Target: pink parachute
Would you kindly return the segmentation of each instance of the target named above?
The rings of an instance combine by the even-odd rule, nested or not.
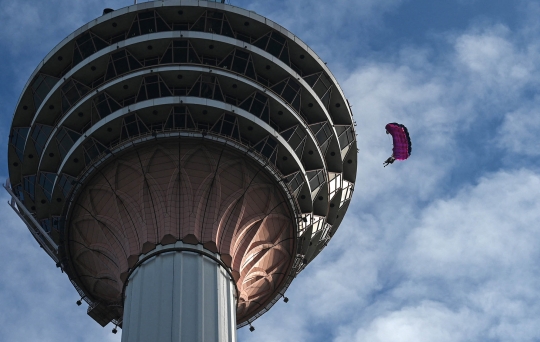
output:
[[[390,123],[385,126],[387,133],[392,135],[393,141],[393,155],[386,161],[384,166],[393,163],[394,160],[406,160],[411,155],[412,147],[410,137],[407,129],[404,125],[396,123]]]

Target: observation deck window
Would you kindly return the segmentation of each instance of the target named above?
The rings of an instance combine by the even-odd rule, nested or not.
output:
[[[74,50],[73,65],[75,65],[96,52],[110,45],[105,41],[96,35],[91,32],[87,32],[83,33],[80,37],[76,39],[75,44]]]
[[[165,83],[160,76],[156,75],[151,75],[153,76],[148,76],[143,78],[139,91],[137,98],[137,102],[143,101],[148,99],[152,99],[161,97],[172,96],[171,92]]]
[[[194,85],[189,92],[188,96],[196,96],[211,99],[213,99],[224,102],[224,97],[220,86],[217,77],[213,76],[205,75],[201,75],[197,80]]]
[[[103,153],[103,152],[107,150],[106,146],[101,143],[93,138],[91,138],[86,140],[83,144],[83,148],[85,160],[85,165],[88,165],[87,166],[91,164],[93,160]]]
[[[354,131],[352,126],[348,126],[339,136],[339,140],[342,150],[344,149],[351,143],[355,140],[355,136]]]
[[[267,97],[256,91],[253,93],[239,105],[239,107],[251,113],[260,118],[267,123],[269,123],[269,114],[270,110],[269,105],[269,101]]]
[[[306,140],[306,133],[301,129],[299,125],[297,125],[281,133],[282,137],[283,137],[287,140],[289,144],[295,151],[300,158],[302,155]]]
[[[131,114],[133,115],[126,116],[123,120],[121,132],[121,138],[122,140],[141,135],[149,132],[148,128],[138,116],[137,114]]]
[[[186,107],[182,106],[175,106],[172,110],[167,119],[165,125],[165,129],[193,129],[196,127],[192,117],[189,111]]]
[[[287,181],[288,184],[293,193],[298,189],[304,184],[304,180],[301,173],[300,172],[296,172],[286,177]]]
[[[254,146],[254,149],[270,160],[270,162],[274,163],[275,164],[277,157],[277,149],[278,145],[276,141],[272,138],[268,136],[259,142]]]
[[[40,73],[36,77],[31,86],[33,93],[35,108],[39,108],[42,102],[50,91],[58,81],[59,79],[55,77],[48,75]]]
[[[351,199],[354,188],[354,184],[345,180],[343,180],[343,189],[340,204],[340,209],[345,203],[345,202]]]
[[[282,81],[271,87],[271,89],[283,98],[287,102],[297,111],[300,111],[301,99],[300,92],[301,88],[299,84],[290,77]]]
[[[48,200],[50,201],[52,197],[53,186],[55,178],[56,178],[56,174],[52,173],[45,172],[41,172],[39,175],[38,182]]]
[[[13,190],[15,195],[20,201],[24,202],[24,193],[23,188],[21,184],[17,184],[12,187]]]
[[[51,222],[52,220],[52,228],[60,232],[63,232],[64,224],[65,220],[63,217],[57,216],[53,216]]]
[[[236,49],[227,56],[221,61],[218,66],[225,69],[229,69],[233,71],[247,76],[252,79],[256,80],[257,78],[255,71],[253,60],[251,54],[237,49]]]
[[[103,92],[93,99],[93,108],[97,113],[101,119],[122,108],[123,107],[107,94]]]
[[[36,176],[34,175],[31,175],[23,177],[23,187],[24,191],[28,194],[32,201],[35,201],[35,190]]]
[[[329,194],[330,200],[334,196],[337,191],[337,190],[341,189],[342,185],[342,175],[339,173],[333,173],[329,175],[330,180],[329,181]]]
[[[235,139],[240,140],[239,127],[237,117],[233,115],[225,113],[218,120],[214,125],[211,130],[212,131],[225,136],[231,137]]]
[[[65,127],[62,127],[59,131],[56,137],[59,152],[62,158],[63,159],[67,154],[77,140],[80,138],[81,134],[80,134]]]
[[[50,134],[54,127],[46,125],[36,124],[33,130],[31,135],[32,139],[34,142],[35,148],[39,156],[41,156],[44,147]]]
[[[315,191],[319,186],[325,182],[325,178],[324,173],[322,170],[314,170],[312,171],[308,171],[306,172],[310,186],[312,191]]]
[[[201,61],[197,53],[190,42],[187,40],[176,40],[171,43],[163,55],[160,60],[160,64],[179,63],[196,63],[200,64]]]
[[[44,231],[48,234],[50,234],[51,230],[51,222],[50,218],[45,219],[41,220],[40,224]]]
[[[154,11],[150,9],[150,11],[138,13],[133,22],[130,29],[128,34],[128,38],[151,33],[158,32],[166,31],[170,31],[171,29],[167,23]]]
[[[209,32],[227,36],[235,38],[231,25],[229,23],[225,14],[221,12],[213,11],[205,11],[193,25],[191,25],[190,30],[199,31]]]
[[[138,69],[143,67],[141,63],[127,50],[124,50],[111,54],[105,77],[105,81],[126,73],[132,70]]]
[[[62,87],[61,91],[62,95],[62,110],[64,113],[76,103],[76,102],[90,91],[90,88],[79,82],[73,79],[68,80]]]
[[[319,97],[324,106],[329,110],[330,101],[333,85],[329,79],[324,72],[317,72],[319,73],[312,74],[304,77],[304,80],[312,87],[314,91]]]
[[[332,131],[332,130],[329,123],[327,122],[321,122],[323,123],[319,123],[313,124],[309,126],[316,138],[323,151],[324,152],[325,152],[327,145],[327,144],[332,137],[333,136]]]
[[[16,152],[20,160],[22,161],[24,156],[24,149],[26,141],[30,128],[28,127],[21,127],[19,128],[13,128],[10,135],[10,141],[9,139],[10,144],[14,146]]]
[[[276,31],[271,31],[255,41],[252,44],[268,52],[281,60],[288,65],[290,65],[289,53],[288,48],[288,44],[286,38],[282,35]]]
[[[63,194],[66,199],[73,186],[75,182],[75,178],[65,174],[64,175],[63,173],[58,182],[58,184],[62,191]]]

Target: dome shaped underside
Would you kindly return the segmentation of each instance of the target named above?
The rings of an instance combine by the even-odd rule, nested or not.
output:
[[[173,142],[143,145],[115,158],[99,171],[85,185],[75,202],[70,220],[69,253],[79,282],[88,294],[103,303],[121,303],[122,290],[129,270],[138,260],[140,255],[154,249],[157,244],[168,245],[181,239],[184,243],[203,244],[206,249],[219,253],[224,263],[232,269],[238,291],[237,322],[241,323],[255,314],[277,295],[290,269],[295,255],[295,236],[294,219],[285,196],[277,185],[265,173],[264,168],[224,145],[191,139],[178,139]]]

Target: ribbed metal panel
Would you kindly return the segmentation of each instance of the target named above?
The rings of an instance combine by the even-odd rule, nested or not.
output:
[[[235,286],[227,271],[214,260],[197,253],[172,251],[160,254],[145,261],[131,274],[126,288],[122,338],[122,342],[145,342],[149,341],[172,342],[231,342],[236,341],[236,309]],[[219,258],[218,254],[205,250],[201,245],[195,246],[179,242],[173,245],[160,246],[149,255],[171,247],[187,247],[197,249],[204,253],[213,255]],[[143,254],[141,260],[148,256]]]

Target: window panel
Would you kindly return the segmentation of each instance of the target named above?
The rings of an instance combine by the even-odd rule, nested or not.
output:
[[[96,52],[110,45],[104,40],[99,37],[93,33],[87,31],[77,38],[75,42],[74,50],[73,65],[75,65]]]
[[[93,138],[91,138],[86,140],[83,144],[83,148],[85,159],[85,165],[88,165],[87,166],[92,163],[92,161],[96,158],[101,154],[107,150],[106,146],[102,144]]]
[[[34,81],[31,85],[33,93],[35,108],[39,108],[39,107],[49,92],[59,80],[58,78],[40,73],[36,77]]]
[[[57,144],[59,152],[61,157],[64,158],[77,140],[80,138],[80,134],[67,128],[62,127],[59,131],[56,137]]]
[[[19,128],[13,128],[10,135],[10,141],[9,139],[10,144],[14,146],[16,152],[20,160],[22,161],[24,157],[24,150],[26,141],[30,128],[28,127],[21,127]]]
[[[35,201],[35,192],[36,176],[34,175],[31,175],[23,177],[23,187],[24,191],[28,194],[32,201]]]
[[[48,138],[53,128],[52,126],[37,124],[36,124],[32,132],[31,136],[35,146],[37,152],[40,157],[42,153]]]
[[[38,182],[48,200],[50,201],[52,197],[53,185],[54,180],[56,176],[56,174],[52,173],[42,172],[39,174],[39,178]]]
[[[149,132],[148,128],[138,116],[137,114],[131,114],[133,115],[126,116],[123,120],[121,132],[121,138],[122,140],[138,136]]]

